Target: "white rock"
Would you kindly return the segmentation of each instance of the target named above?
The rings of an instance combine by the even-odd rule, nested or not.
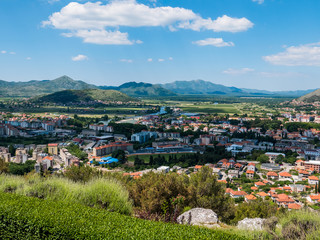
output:
[[[257,218],[246,218],[238,222],[237,228],[239,229],[248,230],[262,230],[264,222],[267,219]]]
[[[177,222],[180,224],[188,224],[192,225],[205,226],[207,227],[211,225],[212,226],[216,226],[219,221],[218,218],[217,214],[210,209],[198,208],[194,208],[184,213],[177,218]]]

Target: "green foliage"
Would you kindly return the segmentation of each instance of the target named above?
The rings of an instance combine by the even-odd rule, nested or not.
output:
[[[126,102],[134,100],[133,99],[125,94],[118,91],[112,90],[89,89],[84,89],[86,90],[65,90],[53,93],[42,97],[36,98],[33,100],[37,102],[56,103],[60,104],[77,103],[95,101],[122,101]]]
[[[152,213],[163,214],[163,205],[169,203],[179,195],[186,197],[181,206],[181,211],[185,206],[208,208],[216,212],[221,219],[227,222],[232,218],[234,211],[234,205],[232,200],[225,193],[225,186],[217,181],[216,176],[212,174],[212,170],[204,166],[198,173],[192,175],[190,178],[183,175],[181,176],[175,173],[163,174],[149,173],[144,175],[140,178],[128,184],[128,189],[136,207],[144,211]],[[174,208],[173,205],[169,205],[167,211],[173,215]]]
[[[4,159],[0,157],[0,174],[5,173],[7,173],[9,170],[8,165],[9,167],[9,163],[5,162],[5,161]]]
[[[59,200],[64,200],[71,203],[76,203],[98,208],[102,208],[108,211],[121,213],[122,214],[131,215],[132,211],[132,204],[129,199],[129,195],[127,191],[118,181],[111,179],[106,179],[102,178],[98,179],[94,179],[85,184],[81,183],[76,183],[64,178],[50,177],[52,178],[42,178],[37,175],[31,175],[25,178],[14,176],[10,176],[0,175],[0,192],[9,192],[31,197],[56,201]]]
[[[275,203],[268,201],[264,201],[261,199],[256,199],[258,200],[251,201],[248,203],[246,202],[239,204],[235,213],[235,217],[232,221],[233,223],[237,223],[239,221],[245,218],[267,218],[276,215],[277,211],[277,206]]]
[[[294,122],[289,122],[285,124],[285,128],[290,132],[296,132],[302,130],[307,130],[312,128],[319,129],[320,129],[320,124],[316,123],[312,123]]]
[[[10,162],[9,165],[9,173],[13,174],[14,175],[23,175],[28,173],[34,170],[34,166],[36,162],[36,161],[27,160],[24,164]]]
[[[101,175],[101,172],[97,171],[96,169],[89,166],[74,166],[74,165],[67,168],[64,174],[67,178],[75,182],[83,182],[83,183],[87,182],[93,178]]]
[[[82,205],[60,201],[42,200],[9,194],[0,193],[0,238],[3,239],[160,239],[218,239],[225,240],[229,239],[238,240],[248,238],[236,233],[230,233],[226,231],[208,229],[182,225],[177,225],[143,220],[120,215],[116,213],[112,213],[97,209],[86,207]]]
[[[88,156],[88,154],[81,150],[79,146],[75,144],[71,143],[73,144],[70,144],[67,148],[69,152],[73,155],[77,157],[81,160],[85,160]]]
[[[267,155],[263,154],[264,155],[260,155],[257,159],[257,161],[259,161],[261,163],[268,163],[269,161],[269,157]]]

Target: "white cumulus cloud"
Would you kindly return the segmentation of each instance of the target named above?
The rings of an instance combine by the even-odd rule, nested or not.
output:
[[[207,38],[207,39],[196,41],[192,43],[201,46],[207,46],[224,47],[229,47],[234,46],[234,43],[232,42],[226,42],[221,38]]]
[[[88,60],[88,57],[85,55],[79,54],[79,55],[72,57],[72,61],[81,61]]]
[[[153,60],[154,59],[151,58],[147,59],[148,62],[152,62]]]
[[[84,38],[84,42],[100,44],[126,44],[143,43],[139,40],[128,40],[128,34],[119,32],[119,27],[167,27],[172,31],[179,29],[189,29],[197,31],[202,30],[211,30],[217,32],[236,32],[245,31],[254,26],[250,20],[243,18],[234,18],[225,15],[214,20],[210,18],[205,19],[191,10],[183,8],[166,6],[162,7],[152,7],[138,3],[134,0],[114,0],[104,4],[101,2],[89,2],[85,3],[71,2],[59,11],[52,14],[47,21],[43,21],[43,26],[50,26],[54,28],[69,31],[63,36]],[[110,40],[116,37],[116,41]]]
[[[120,59],[120,62],[131,63],[134,61],[131,59]]]
[[[1,51],[2,54],[6,54],[8,52],[4,50]]]
[[[266,56],[263,57],[264,60],[270,63],[275,65],[294,66],[320,66],[320,42],[316,43],[308,44],[298,46],[294,46],[286,47],[285,51],[281,52],[277,54]]]
[[[240,75],[245,74],[251,72],[252,72],[255,70],[251,68],[246,68],[236,69],[230,68],[224,71],[223,72],[223,73],[233,75]]]

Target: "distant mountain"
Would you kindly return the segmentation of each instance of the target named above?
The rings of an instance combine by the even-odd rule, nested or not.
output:
[[[156,84],[152,84],[140,82],[141,83],[133,82],[129,82],[123,84],[118,87],[101,86],[100,89],[108,89],[117,90],[122,92],[130,96],[137,97],[149,97],[168,96],[173,96],[177,94]]]
[[[98,87],[94,85],[88,84],[82,81],[78,81],[74,80],[67,76],[63,76],[53,80],[46,80],[38,81],[34,80],[26,82],[7,82],[0,79],[0,97],[30,97],[47,94],[53,93],[59,91],[70,89],[76,90],[91,89],[97,89]]]
[[[316,102],[320,101],[320,89],[318,89],[301,97],[296,100],[300,101],[309,103]]]
[[[233,87],[227,87],[223,85],[218,84],[214,84],[214,83],[202,80],[194,80],[190,81],[176,81],[172,83],[163,84],[161,85],[162,87],[178,94],[189,95],[214,95],[219,94],[217,95],[236,94],[243,93],[243,90],[239,88]]]
[[[211,82],[202,80],[192,80],[190,81],[176,81],[172,83],[162,84],[161,86],[166,89],[168,89],[175,93],[183,95],[213,95],[248,96],[277,96],[298,97],[311,92],[315,90],[308,90],[286,91],[272,91],[252,89],[243,88],[229,87],[219,84],[215,84]]]
[[[114,90],[89,89],[84,89],[86,90],[65,90],[57,92],[47,95],[39,97],[35,97],[33,100],[37,102],[55,103],[60,104],[75,103],[95,101],[119,101],[126,102],[134,100],[133,98],[121,92]]]

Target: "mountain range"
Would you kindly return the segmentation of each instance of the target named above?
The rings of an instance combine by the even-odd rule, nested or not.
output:
[[[303,96],[302,96],[296,100],[303,102],[310,103],[315,102],[319,102],[320,100],[320,89],[318,89],[314,91]]]
[[[220,84],[216,84],[211,82],[202,80],[180,81],[176,81],[171,83],[161,84],[153,84],[141,82],[140,83],[134,82],[127,82],[117,87],[111,86],[99,86],[87,83],[83,81],[75,80],[67,76],[63,76],[53,80],[44,80],[40,81],[34,80],[26,82],[9,82],[0,80],[0,97],[32,97],[40,95],[45,95],[64,90],[78,90],[91,89],[114,90],[119,91],[133,97],[160,97],[183,95],[210,95],[233,96],[277,96],[300,97],[316,90],[315,89],[309,90],[285,91],[271,91],[251,89],[232,87],[225,86]]]

